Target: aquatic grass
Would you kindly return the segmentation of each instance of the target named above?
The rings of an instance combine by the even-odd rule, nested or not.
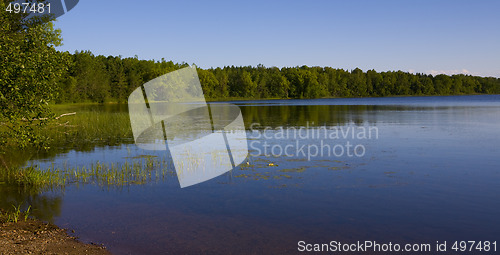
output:
[[[48,121],[46,125],[42,126],[38,126],[33,130],[37,136],[46,138],[42,146],[38,147],[28,147],[21,149],[14,146],[8,146],[0,149],[1,157],[6,160],[6,165],[0,159],[0,167],[7,168],[21,166],[27,161],[42,158],[52,157],[71,150],[82,151],[90,151],[97,147],[114,146],[133,143],[133,135],[130,123],[129,115],[126,109],[113,109],[109,110],[107,105],[102,106],[82,104],[83,105],[74,105],[52,106],[55,115],[59,116],[65,113],[71,113],[75,112],[77,114],[64,116],[56,120]],[[0,125],[0,133],[5,128]]]
[[[107,112],[86,111],[82,112],[77,112],[77,114],[66,118],[63,123],[47,128],[43,131],[45,135],[51,138],[53,146],[63,145],[65,146],[73,144],[76,148],[81,147],[83,148],[90,145],[117,145],[124,141],[132,141],[133,134],[131,129],[129,116],[127,112]]]
[[[45,169],[38,167],[14,168],[0,172],[0,179],[10,184],[16,184],[35,193],[40,193],[48,190],[63,189],[66,185],[75,184],[79,185],[92,184],[104,187],[120,187],[130,185],[151,183],[165,180],[168,176],[176,176],[172,162],[165,159],[153,157],[144,157],[146,158],[134,159],[132,162],[126,161],[120,164],[116,163],[108,163],[94,162],[87,166],[68,167],[65,163],[62,168],[57,168],[53,166]]]
[[[48,189],[52,189],[58,187],[64,186],[65,182],[64,175],[61,175],[61,171],[57,169],[51,169],[43,172],[40,168],[30,167],[23,168],[17,167],[7,169],[3,169],[0,172],[0,179],[8,183],[12,183],[30,190],[37,191],[43,191]]]
[[[14,222],[17,223],[20,215],[21,214],[20,210],[20,206],[22,205],[18,205],[17,207],[14,205],[11,206],[14,207],[14,211],[8,215],[8,221],[12,220]],[[12,215],[12,219],[11,218]]]
[[[111,186],[117,187],[135,184],[144,184],[163,180],[168,176],[176,175],[171,167],[166,164],[167,161],[150,157],[137,161],[131,162],[127,161],[121,164],[113,163],[108,164],[97,162],[93,163],[88,167],[79,167],[67,170],[71,174],[68,179],[69,183],[94,184],[100,186],[113,187]]]
[[[30,214],[31,206],[28,207],[26,211],[22,211],[21,209],[22,205],[20,203],[18,206],[12,205],[14,209],[10,211],[4,211],[0,209],[0,223],[7,223],[12,222],[17,223],[20,219],[24,218],[24,221],[27,221],[30,216]]]
[[[31,206],[30,204],[27,209],[24,213],[24,220],[27,221],[28,217],[29,219]]]
[[[306,169],[306,167],[301,167],[299,168],[282,169],[278,171],[280,172],[290,173],[292,172],[297,173],[301,173],[305,171]]]

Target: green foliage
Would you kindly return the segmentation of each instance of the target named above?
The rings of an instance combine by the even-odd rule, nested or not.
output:
[[[307,98],[340,97],[395,96],[434,95],[491,94],[500,93],[500,79],[489,77],[481,77],[466,75],[440,75],[412,74],[402,71],[378,72],[371,70],[364,72],[358,68],[350,71],[328,67],[310,67],[306,66],[281,68],[258,65],[257,67],[247,66],[242,67],[228,66],[222,68],[198,69],[198,73],[203,90],[207,99],[216,100],[222,100],[234,98],[243,99],[278,98]],[[164,61],[140,60],[133,58],[94,56],[90,51],[73,53],[73,61],[69,66],[69,71],[65,77],[59,84],[59,94],[57,102],[125,102],[132,91],[148,81],[166,73],[185,67],[186,63],[176,64]]]
[[[186,64],[175,64],[170,61],[153,61],[139,60],[136,58],[130,58],[95,56],[89,51],[78,51],[71,55],[71,62],[68,67],[63,79],[60,80],[57,85],[58,96],[56,100],[57,103],[67,103],[90,102],[102,103],[107,102],[126,102],[130,93],[137,88],[146,82],[166,73],[182,68]],[[216,87],[217,79],[214,77],[212,72],[208,72],[205,76],[201,75],[199,76],[207,79],[203,82],[205,86]]]
[[[51,117],[47,104],[56,96],[54,83],[59,80],[68,64],[67,59],[69,54],[56,51],[55,47],[61,44],[60,31],[53,28],[50,17],[46,16],[27,19],[25,14],[16,14],[3,11],[8,1],[0,1],[0,8],[0,66],[0,147],[4,146],[9,142],[21,147],[34,144],[41,145],[45,138],[39,136],[36,131],[45,122],[38,119]]]
[[[217,95],[217,87],[219,86],[219,82],[214,74],[215,73],[200,69],[198,72],[199,79],[202,86],[203,91],[206,91],[205,96],[211,98],[216,97]]]

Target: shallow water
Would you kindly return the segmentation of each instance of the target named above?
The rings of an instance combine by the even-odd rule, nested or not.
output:
[[[232,102],[240,106],[248,131],[250,155],[248,165],[244,163],[232,171],[204,183],[181,189],[175,174],[143,185],[112,187],[73,184],[60,191],[39,195],[37,201],[38,214],[64,228],[74,229],[82,241],[105,244],[111,252],[119,254],[188,253],[275,253],[297,252],[297,242],[320,243],[333,241],[352,242],[370,240],[388,243],[435,243],[439,241],[485,240],[492,241],[500,236],[500,116],[500,96],[478,96],[292,100]],[[96,161],[121,163],[141,155],[154,155],[160,158],[167,157],[161,152],[145,151],[125,142],[121,146],[99,147],[89,152],[72,151],[52,158],[27,163],[45,166],[84,166]],[[330,154],[313,153],[322,146],[330,149]],[[348,157],[347,142],[358,149]],[[357,135],[372,128],[371,137]],[[270,155],[263,155],[267,143]],[[289,145],[288,156],[282,149]],[[283,130],[288,130],[288,135],[283,136]],[[9,195],[13,191],[1,191]],[[304,154],[299,150],[304,145]]]

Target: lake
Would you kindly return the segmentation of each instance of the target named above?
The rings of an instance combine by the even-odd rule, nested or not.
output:
[[[114,254],[190,254],[211,253],[234,254],[275,254],[300,252],[299,240],[309,244],[337,242],[348,243],[371,241],[381,243],[415,244],[430,243],[433,249],[437,241],[448,241],[448,252],[453,241],[500,241],[500,95],[479,95],[474,96],[368,98],[334,99],[233,101],[241,109],[246,127],[250,155],[247,161],[226,174],[202,183],[181,189],[168,155],[161,151],[142,150],[134,145],[131,136],[118,139],[113,145],[97,144],[82,150],[69,145],[56,155],[41,156],[26,163],[43,167],[89,167],[97,163],[122,165],[126,162],[156,160],[145,181],[130,181],[125,185],[106,185],[101,182],[73,183],[64,188],[29,196],[14,188],[3,187],[1,192],[11,200],[28,200],[33,205],[35,216],[71,230],[83,241],[103,244]],[[96,106],[75,108],[75,112],[86,111],[95,114],[127,114],[126,106]]]

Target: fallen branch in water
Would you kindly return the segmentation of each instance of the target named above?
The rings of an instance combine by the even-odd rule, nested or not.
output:
[[[76,115],[76,112],[72,112],[74,113],[68,113],[62,114],[54,119],[56,119],[56,120],[64,116]]]
[[[69,121],[67,121],[63,123],[55,123],[58,125],[52,126],[49,128],[53,128],[62,127],[60,126],[65,127],[76,127],[76,125],[69,125]]]
[[[55,120],[59,120],[58,119],[65,116],[76,115],[76,112],[72,112],[74,113],[69,113],[61,114],[60,116],[56,117],[55,116]],[[39,120],[39,121],[43,120],[47,120],[50,118],[39,118],[37,119],[31,119],[31,121],[34,121]],[[28,121],[27,119],[23,118],[22,120],[24,121]]]
[[[0,155],[0,159],[6,169],[9,170],[9,168],[4,159],[2,155]]]

